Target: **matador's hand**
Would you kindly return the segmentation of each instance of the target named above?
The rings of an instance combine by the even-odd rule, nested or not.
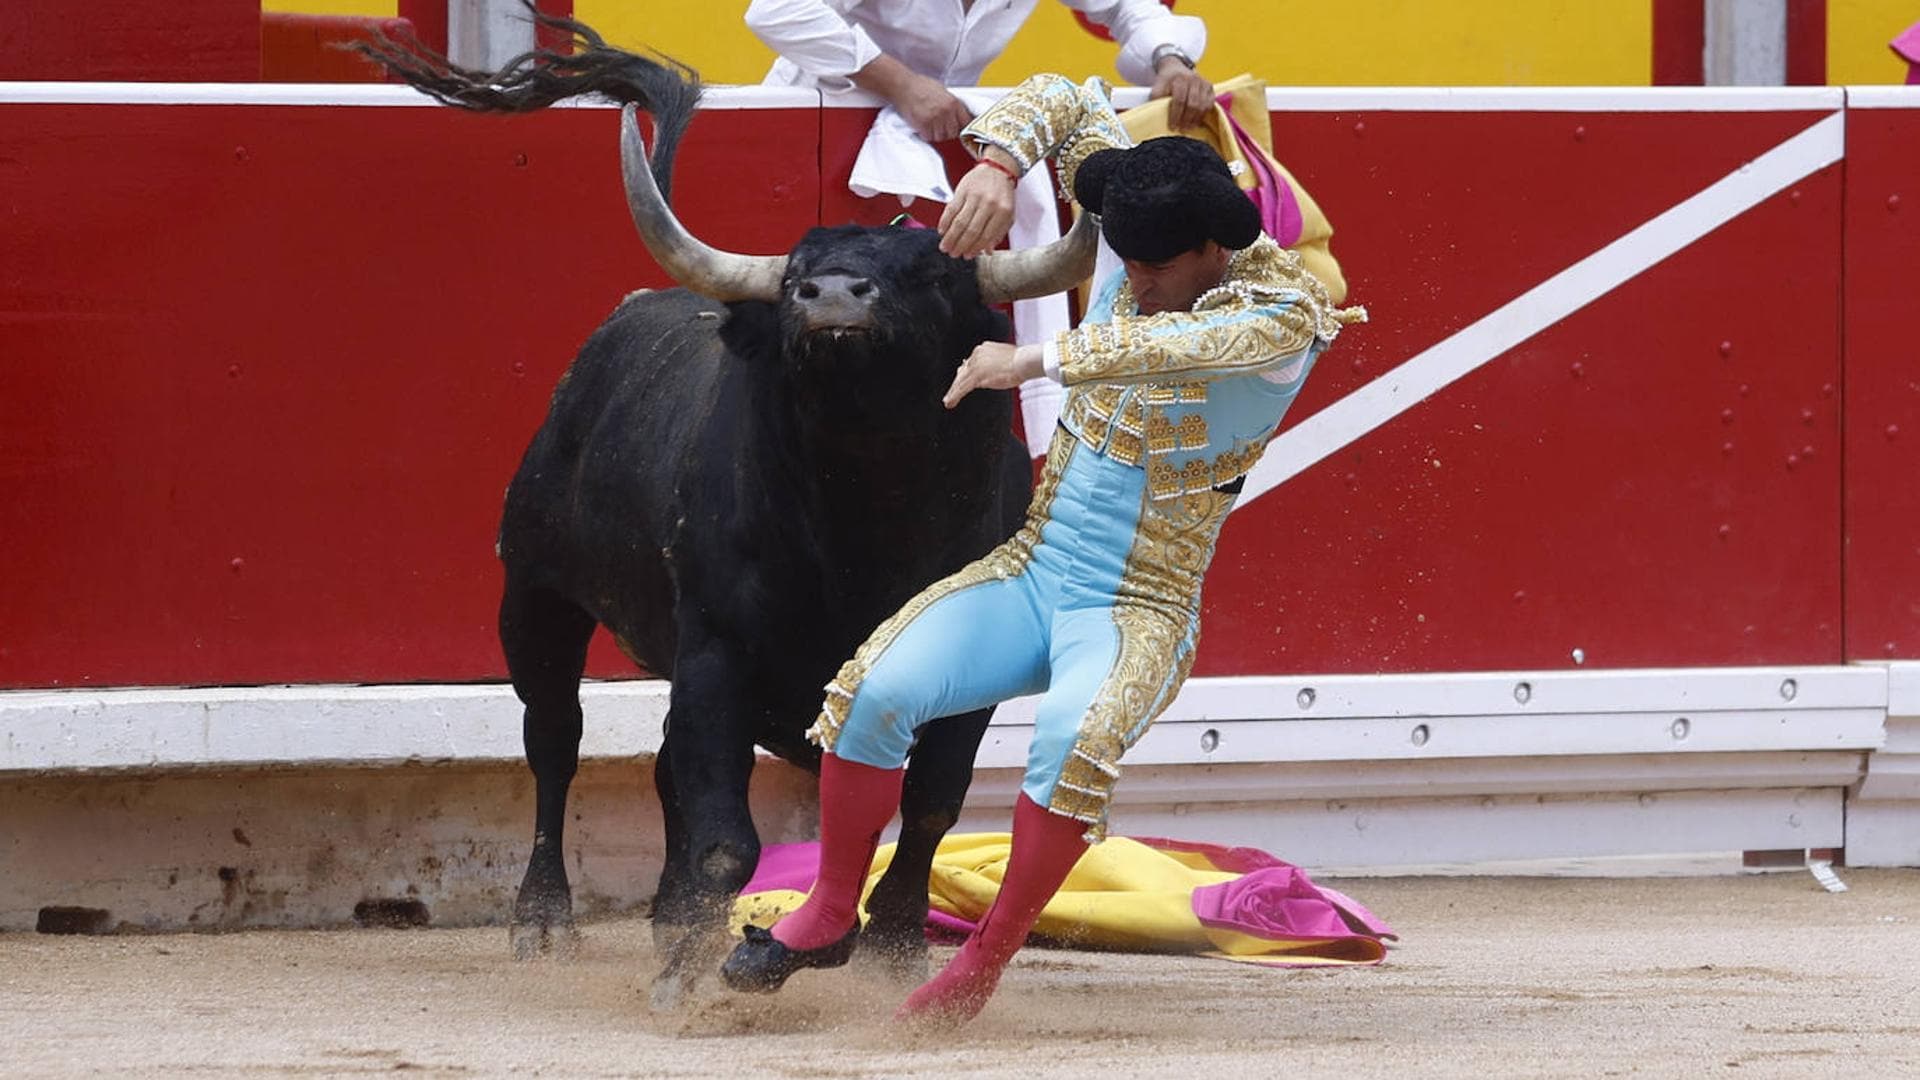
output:
[[[983,342],[975,348],[969,357],[961,364],[949,389],[943,397],[943,404],[950,409],[974,389],[1014,389],[1026,380],[1044,375],[1042,348],[1037,345],[1016,346],[999,342]]]
[[[973,258],[992,249],[1006,236],[1014,220],[1014,193],[1017,183],[1014,172],[1002,162],[997,168],[984,159],[968,172],[955,187],[953,196],[942,213],[938,224],[941,251],[954,257]]]

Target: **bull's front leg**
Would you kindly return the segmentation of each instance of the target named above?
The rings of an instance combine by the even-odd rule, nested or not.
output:
[[[749,667],[713,644],[683,653],[676,666],[660,776],[660,791],[668,821],[668,852],[652,914],[655,942],[663,964],[653,983],[650,1002],[657,1011],[676,1007],[703,976],[716,970],[728,944],[726,924],[729,907],[756,867],[761,846],[749,812],[748,794],[760,708],[751,693]]]
[[[894,858],[866,901],[870,920],[863,932],[857,962],[876,966],[899,981],[917,985],[928,977],[928,950],[924,928],[929,906],[928,881],[936,848],[957,820],[971,782],[976,754],[993,712],[990,708],[933,721],[922,728],[908,764],[901,800],[901,830]]]

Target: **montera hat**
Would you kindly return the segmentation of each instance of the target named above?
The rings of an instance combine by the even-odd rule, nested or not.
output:
[[[1120,258],[1146,262],[1159,262],[1196,249],[1209,239],[1236,251],[1253,243],[1262,232],[1258,209],[1236,183],[1217,151],[1199,140],[1178,136],[1152,138],[1130,148],[1101,150],[1089,156],[1075,172],[1074,195],[1084,209],[1099,215],[1107,244]]]

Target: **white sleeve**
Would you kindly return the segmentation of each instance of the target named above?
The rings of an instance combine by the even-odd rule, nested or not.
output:
[[[1061,364],[1061,355],[1056,334],[1049,337],[1042,345],[1042,361],[1045,377],[1055,383],[1064,383]]]
[[[1196,63],[1201,59],[1207,40],[1205,24],[1199,17],[1175,15],[1157,0],[1060,0],[1065,6],[1083,13],[1092,21],[1106,28],[1121,48],[1116,61],[1117,72],[1123,78],[1137,85],[1151,85],[1155,76],[1151,59],[1153,52],[1162,45],[1172,45]]]
[[[849,22],[843,15],[849,5],[818,0],[752,0],[745,13],[745,22],[750,31],[766,45],[827,88],[841,90],[853,87],[848,77],[879,57],[882,51],[862,28]]]

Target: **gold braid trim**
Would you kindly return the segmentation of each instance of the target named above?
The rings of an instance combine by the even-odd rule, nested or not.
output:
[[[1229,322],[1209,322],[1209,315],[1199,310],[1132,317],[1105,324],[1084,325],[1059,337],[1062,376],[1068,385],[1084,382],[1158,381],[1165,378],[1188,378],[1203,372],[1219,377],[1253,372],[1290,360],[1316,341],[1316,312],[1297,302],[1278,308],[1279,300],[1248,300],[1235,304]],[[1212,312],[1228,310],[1228,304],[1215,303]]]
[[[1163,500],[1172,496],[1193,494],[1224,485],[1250,472],[1269,444],[1264,440],[1256,440],[1208,458],[1191,459],[1179,468],[1164,460],[1152,460],[1146,465],[1148,493],[1153,500]]]
[[[1104,84],[1095,78],[1080,86],[1060,75],[1042,74],[1030,77],[966,126],[961,138],[1000,147],[1017,161],[1023,174],[1049,156],[1057,160],[1062,188],[1070,196],[1077,168],[1091,154],[1103,149],[1128,147],[1134,144],[1103,94]]]
[[[1062,415],[1068,429],[1083,437],[1094,451],[1129,466],[1141,466],[1152,455],[1208,449],[1210,438],[1206,417],[1192,412],[1174,421],[1160,402],[1205,402],[1204,384],[1143,384],[1136,393],[1129,394],[1126,385],[1098,384],[1072,389]]]
[[[1108,810],[1122,757],[1167,706],[1190,674],[1197,640],[1201,583],[1234,497],[1209,490],[1173,500],[1144,500],[1138,532],[1123,572],[1112,614],[1120,641],[1117,657],[1090,705],[1049,802],[1048,810],[1088,823],[1090,843],[1105,837]]]
[[[934,603],[961,590],[988,582],[1015,578],[1027,570],[1078,440],[1055,438],[1022,528],[990,553],[923,590],[877,627],[826,686],[822,710],[805,736],[828,752],[832,751],[848,718],[853,700],[868,672],[908,625]]]
[[[1201,295],[1189,311],[1140,316],[1130,287],[1123,283],[1115,294],[1110,322],[1085,324],[1057,336],[1063,380],[1070,386],[1082,383],[1193,381],[1248,373],[1286,362],[1317,340],[1331,342],[1344,324],[1366,320],[1364,308],[1336,309],[1321,282],[1302,267],[1299,256],[1264,236],[1231,256],[1223,283]],[[1219,325],[1208,324],[1224,315],[1232,321]]]

